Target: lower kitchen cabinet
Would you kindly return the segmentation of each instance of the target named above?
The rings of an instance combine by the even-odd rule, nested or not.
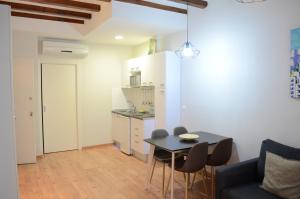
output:
[[[129,155],[131,154],[131,149],[130,142],[131,144],[130,135],[130,120],[132,120],[128,117],[123,116],[118,114],[112,113],[112,133],[113,141],[119,145],[120,150],[125,153]]]
[[[144,119],[143,120],[139,119],[131,118],[131,148],[133,152],[133,154],[137,156],[139,158],[143,159],[146,157],[142,157],[148,154],[149,154],[149,144],[144,143],[144,139],[150,138],[153,130],[155,129],[155,122],[154,118]]]

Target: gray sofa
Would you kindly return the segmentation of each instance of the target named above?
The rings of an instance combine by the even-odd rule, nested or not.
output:
[[[264,171],[266,156],[266,151],[276,154],[289,159],[300,160],[300,149],[298,149],[281,144],[271,140],[265,140],[262,144],[259,158],[254,159],[227,166],[221,167],[216,170],[216,199],[277,199],[280,198],[260,188],[264,177]]]

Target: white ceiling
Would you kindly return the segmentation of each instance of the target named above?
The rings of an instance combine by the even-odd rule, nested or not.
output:
[[[108,20],[100,24],[96,21],[98,16],[94,17],[94,21],[91,22],[94,26],[92,31],[85,35],[81,34],[78,30],[78,26],[88,26],[86,25],[74,25],[60,22],[21,18],[13,17],[12,24],[13,30],[34,32],[35,33],[42,37],[52,37],[66,39],[73,39],[82,40],[90,42],[110,44],[131,45],[136,45],[144,42],[153,37],[161,37],[176,32],[184,30],[186,26],[185,24],[186,15],[162,10],[115,1],[110,4],[111,8],[111,12],[106,12]],[[185,8],[185,6],[165,0],[153,0],[150,2],[154,2],[181,8]],[[115,40],[114,35],[124,35],[124,40]]]

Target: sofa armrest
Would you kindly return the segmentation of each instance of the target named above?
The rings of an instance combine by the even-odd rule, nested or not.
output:
[[[224,189],[227,188],[248,183],[257,181],[258,180],[257,167],[258,158],[257,158],[231,165],[220,167],[216,169],[216,199],[221,199],[221,194]]]

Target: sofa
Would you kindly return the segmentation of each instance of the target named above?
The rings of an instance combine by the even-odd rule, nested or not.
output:
[[[266,191],[260,187],[264,178],[264,174],[266,155],[266,151],[279,155],[288,159],[300,160],[300,149],[295,148],[284,145],[268,139],[263,141],[261,147],[260,154],[258,158],[253,159],[235,164],[222,167],[216,169],[216,199],[276,199],[281,198]]]

